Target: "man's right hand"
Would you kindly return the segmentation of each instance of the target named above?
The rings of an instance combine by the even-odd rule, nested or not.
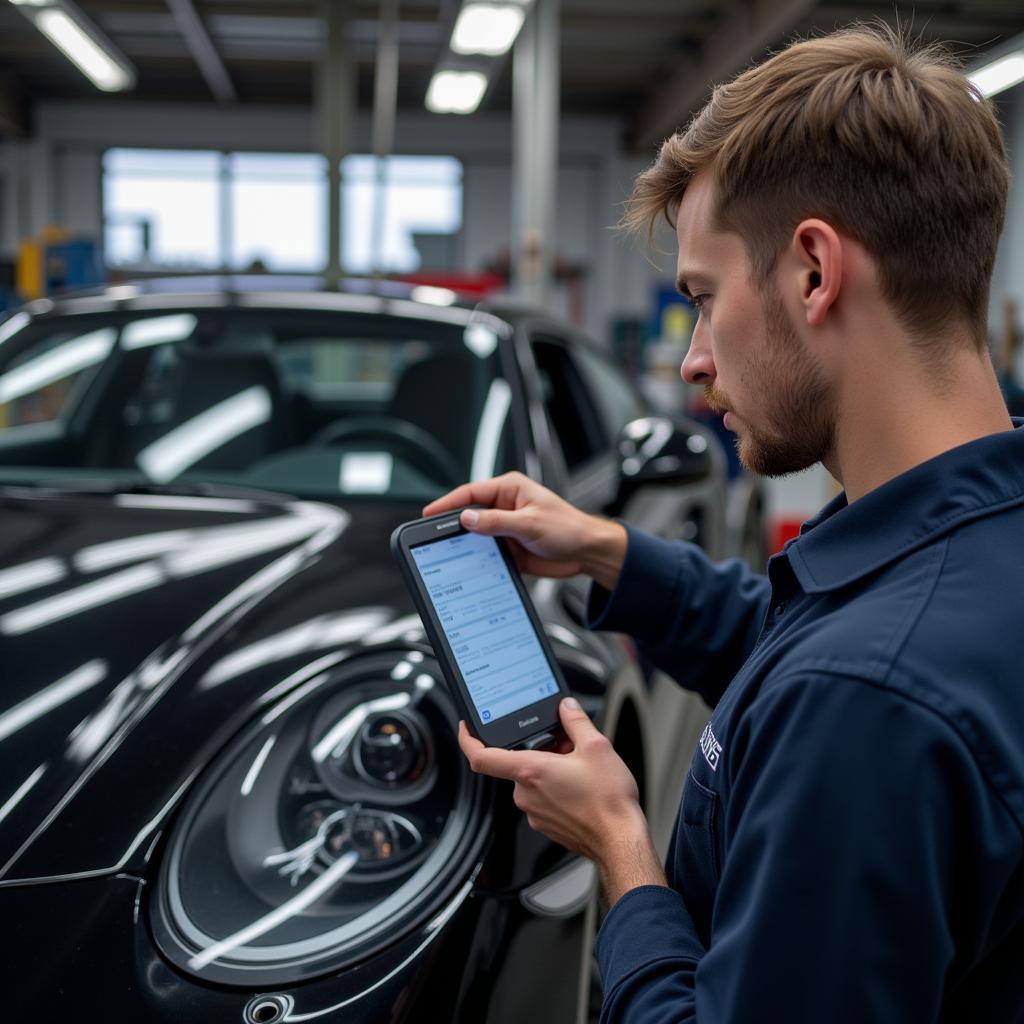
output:
[[[471,504],[487,506],[478,510],[464,510],[461,516],[462,524],[474,533],[506,537],[520,571],[533,575],[558,578],[584,573],[611,591],[619,576],[626,555],[627,533],[621,523],[582,512],[546,488],[516,471],[488,480],[462,485],[426,506],[423,511],[424,516],[439,514]]]

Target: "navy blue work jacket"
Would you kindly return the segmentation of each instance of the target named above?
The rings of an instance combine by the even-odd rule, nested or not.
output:
[[[767,578],[734,561],[715,564],[692,544],[664,542],[631,529],[624,569],[613,593],[593,586],[588,611],[592,627],[632,633],[653,662],[702,695],[714,710],[690,766],[667,864],[669,887],[643,886],[630,891],[609,911],[596,946],[606,995],[601,1022],[733,1024],[888,1024],[894,1022],[1024,1021],[1024,428],[979,439],[929,460],[848,505],[840,494],[769,562]]]

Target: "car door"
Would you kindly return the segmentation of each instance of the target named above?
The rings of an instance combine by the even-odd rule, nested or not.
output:
[[[614,361],[586,337],[540,323],[530,331],[529,342],[552,446],[565,472],[564,494],[578,507],[599,514],[615,503],[623,474],[617,440],[626,424],[653,413]],[[643,699],[637,713],[644,719],[642,731],[647,746],[643,758],[648,790],[646,806],[655,840],[662,854],[666,851],[687,765],[709,713],[702,700],[657,669],[646,672]],[[703,544],[715,558],[721,555],[725,521],[724,459],[716,459],[711,477],[692,485],[643,487],[634,492],[621,510],[622,519],[666,539],[684,539]],[[589,582],[580,576],[557,584],[560,605],[577,623],[581,623]]]

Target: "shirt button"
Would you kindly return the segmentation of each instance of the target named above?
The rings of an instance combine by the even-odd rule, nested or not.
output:
[[[774,611],[775,616],[779,617],[783,614],[786,608],[786,602],[781,602],[775,606]]]

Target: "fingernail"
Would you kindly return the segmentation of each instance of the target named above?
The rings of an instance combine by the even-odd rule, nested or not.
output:
[[[479,518],[479,514],[478,510],[468,509],[463,511],[461,519],[464,525],[470,527],[477,525]]]
[[[563,706],[567,709],[573,711],[580,710],[580,704],[574,697],[568,697],[563,700]]]

